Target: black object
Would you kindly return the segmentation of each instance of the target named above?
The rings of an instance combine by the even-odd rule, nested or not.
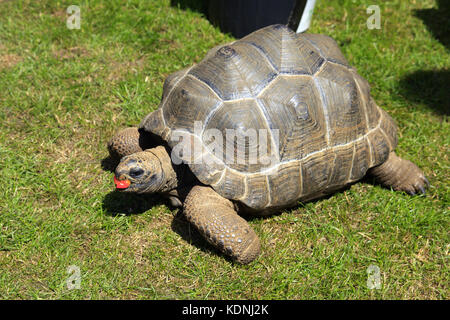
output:
[[[254,31],[266,26],[274,24],[284,24],[289,26],[292,30],[296,30],[305,7],[307,0],[244,0],[210,0],[208,10],[208,18],[210,22],[219,27],[224,33],[231,33],[235,38],[240,38]]]

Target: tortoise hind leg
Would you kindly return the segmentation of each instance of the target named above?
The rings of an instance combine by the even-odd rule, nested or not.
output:
[[[415,164],[410,161],[402,159],[395,154],[395,152],[391,152],[387,160],[383,163],[369,170],[369,174],[373,176],[379,183],[387,187],[390,187],[397,191],[404,191],[411,195],[421,193],[425,194],[425,190],[429,183],[422,171]]]
[[[232,202],[216,193],[212,188],[204,186],[194,186],[186,198],[184,204],[184,213],[189,222],[193,224],[207,241],[224,253],[240,263],[245,264],[249,263],[255,259],[259,254],[260,250],[260,243],[256,234],[245,220],[239,216],[235,210]]]

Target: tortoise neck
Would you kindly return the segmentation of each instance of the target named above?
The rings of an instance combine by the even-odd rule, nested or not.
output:
[[[149,152],[153,154],[160,162],[162,173],[163,179],[161,183],[161,187],[159,188],[158,192],[167,192],[174,189],[178,187],[180,182],[179,179],[179,173],[180,169],[179,166],[173,164],[171,160],[170,155],[166,147],[162,146],[157,146],[157,147],[145,150],[145,152]]]

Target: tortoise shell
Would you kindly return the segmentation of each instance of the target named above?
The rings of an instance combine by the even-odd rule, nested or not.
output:
[[[274,25],[256,31],[237,41],[211,49],[200,63],[172,74],[165,81],[160,106],[143,120],[139,127],[163,138],[174,150],[178,147],[197,151],[180,153],[179,158],[187,163],[200,182],[211,186],[223,197],[238,201],[255,210],[284,207],[325,194],[362,178],[368,169],[384,162],[397,143],[396,126],[391,117],[374,103],[371,97],[368,83],[350,66],[333,39],[325,35],[313,34],[297,34],[282,25]],[[211,132],[224,134],[224,142],[211,146]],[[251,129],[268,134],[259,136],[262,140],[252,140],[244,135]],[[260,152],[261,141],[266,141],[266,152]],[[254,154],[259,161],[248,161]],[[230,155],[231,162],[225,155]]]

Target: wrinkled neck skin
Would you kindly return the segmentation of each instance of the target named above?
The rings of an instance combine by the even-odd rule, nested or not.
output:
[[[145,152],[151,152],[160,160],[163,178],[160,186],[157,191],[157,193],[168,198],[172,206],[177,207],[181,207],[184,200],[191,188],[197,181],[195,177],[190,170],[187,165],[183,164],[177,165],[173,164],[170,157],[169,150],[162,146],[145,150]]]
[[[145,193],[155,193],[153,192],[162,193],[166,193],[172,190],[177,188],[180,183],[179,178],[179,174],[182,169],[172,163],[170,156],[166,148],[162,146],[158,146],[158,147],[150,149],[146,149],[145,152],[148,152],[154,155],[159,161],[161,168],[161,182],[157,185],[153,186],[153,188],[146,190]]]

